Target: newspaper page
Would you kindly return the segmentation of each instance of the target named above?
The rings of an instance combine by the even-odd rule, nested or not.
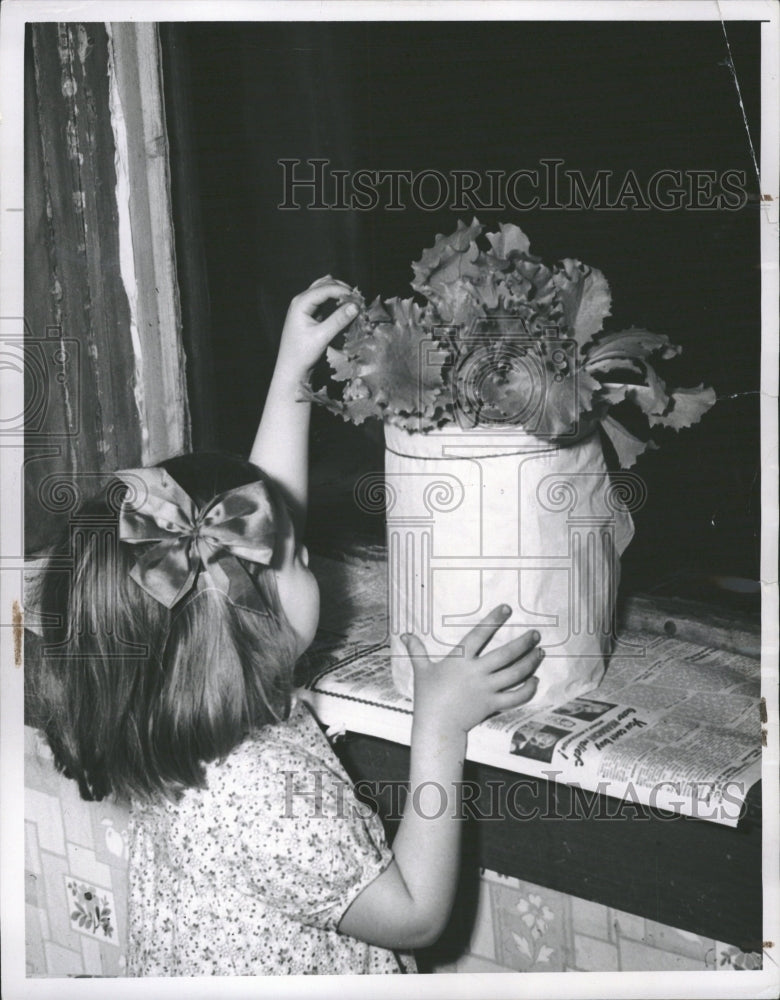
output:
[[[654,808],[736,827],[750,786],[760,779],[759,661],[649,632],[622,632],[604,682],[593,692],[551,709],[523,706],[485,721],[469,733],[468,759],[522,774],[559,782]],[[387,643],[366,647],[357,642],[321,651],[323,668],[302,693],[332,732],[347,729],[409,744],[413,704],[394,689]]]

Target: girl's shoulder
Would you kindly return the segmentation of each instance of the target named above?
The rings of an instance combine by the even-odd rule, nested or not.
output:
[[[314,772],[327,772],[339,783],[349,780],[308,706],[303,701],[297,701],[286,721],[263,727],[243,740],[227,757],[205,764],[206,787],[186,789],[177,802],[159,798],[149,802],[133,802],[133,811],[137,819],[162,821],[160,814],[167,815],[167,822],[189,822],[195,815],[216,813],[227,815],[235,805],[245,814],[254,810],[265,811],[269,802],[283,798]]]
[[[316,763],[341,772],[341,766],[308,705],[299,699],[295,703],[287,720],[271,725],[267,725],[249,736],[224,760],[209,765],[207,770],[209,777],[218,775],[239,774],[248,769],[254,771],[277,772],[286,765],[309,765]]]
[[[268,823],[288,814],[290,802],[307,802],[315,795],[323,813],[333,811],[351,786],[351,782],[307,705],[299,700],[285,721],[264,727],[247,738],[225,760],[208,765],[206,770],[207,788],[204,792],[206,809],[228,817],[236,808],[241,824],[254,823],[264,830]]]

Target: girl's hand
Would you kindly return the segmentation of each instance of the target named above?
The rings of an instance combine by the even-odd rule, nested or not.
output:
[[[414,635],[402,636],[413,665],[415,719],[425,720],[441,731],[461,736],[491,715],[520,705],[530,700],[537,688],[538,680],[531,675],[544,657],[544,651],[537,646],[540,637],[537,632],[530,631],[481,657],[479,653],[511,614],[511,609],[504,605],[496,608],[468,633],[463,641],[463,656],[450,655],[438,661],[431,661],[422,642]]]
[[[353,293],[353,289],[345,283],[332,278],[328,275],[315,281],[304,291],[292,299],[282,332],[276,366],[276,371],[287,375],[297,382],[306,377],[333,338],[353,320],[358,310],[355,302],[345,302],[326,319],[319,321],[314,318],[317,309],[329,300],[340,299]]]

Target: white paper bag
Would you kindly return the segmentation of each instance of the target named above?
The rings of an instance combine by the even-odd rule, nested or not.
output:
[[[399,635],[413,631],[425,644],[432,659],[457,649],[464,635],[499,603],[511,605],[513,615],[484,649],[489,650],[533,628],[539,631],[546,656],[538,670],[539,686],[531,705],[557,705],[595,688],[602,679],[612,643],[620,557],[634,534],[630,510],[638,477],[623,473],[610,481],[599,440],[595,434],[571,446],[557,447],[519,431],[465,430],[455,425],[426,434],[413,434],[385,424],[385,474],[389,585],[389,623],[393,678],[400,692],[412,697],[412,668]]]

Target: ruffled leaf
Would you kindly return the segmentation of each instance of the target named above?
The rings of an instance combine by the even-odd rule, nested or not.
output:
[[[344,420],[359,425],[369,418],[383,418],[383,407],[375,400],[368,397],[361,397],[357,397],[344,401],[340,414]]]
[[[500,275],[497,285],[500,302],[498,314],[521,317],[527,333],[533,336],[548,336],[551,332],[565,336],[562,309],[552,271],[536,258],[518,258],[514,263],[512,269]]]
[[[498,301],[497,289],[490,281],[480,280],[476,285],[470,281],[459,282],[445,287],[440,293],[430,292],[437,317],[447,324],[464,331],[468,330],[479,320],[487,315],[486,302]]]
[[[436,345],[426,324],[420,307],[411,300],[391,299],[382,307],[387,319],[372,324],[365,320],[351,331],[342,351],[329,350],[328,359],[334,368],[334,378],[341,381],[350,380],[344,395],[344,404],[350,412],[365,413],[370,407],[366,400],[371,400],[378,407],[411,414],[431,414],[443,386],[441,353],[434,353]],[[379,315],[379,310],[374,308],[374,315]]]
[[[500,311],[501,301],[501,275],[494,272],[485,272],[476,278],[470,279],[471,297],[477,307],[474,318],[490,314],[495,311]],[[467,327],[468,323],[462,325]]]
[[[570,335],[578,344],[580,348],[584,347],[593,336],[602,329],[604,319],[611,313],[611,293],[605,277],[601,271],[588,267],[577,260],[567,258],[560,262],[553,275],[553,282],[558,290],[565,317],[565,321]]]
[[[331,411],[340,415],[343,413],[343,406],[339,400],[335,400],[329,397],[326,386],[316,390],[307,382],[299,384],[296,402],[310,402],[322,406]]]
[[[668,427],[678,430],[688,427],[698,422],[702,417],[716,402],[716,394],[714,389],[710,387],[705,388],[702,383],[699,387],[678,389],[672,393],[671,399],[672,403],[668,411],[660,415],[654,414],[650,415],[649,422],[652,426],[661,426]]]
[[[623,383],[601,383],[601,397],[603,401],[611,406],[624,401],[631,384]]]
[[[644,366],[632,359],[626,358],[618,359],[614,358],[604,358],[595,362],[588,361],[584,367],[591,375],[612,375],[618,372],[623,371],[632,372],[644,378],[645,370]]]
[[[338,350],[332,347],[328,347],[326,351],[326,357],[330,365],[333,370],[331,376],[334,380],[341,382],[351,380],[357,376],[357,363],[354,358],[350,358],[346,352]]]
[[[359,396],[342,401],[329,397],[325,386],[315,391],[310,385],[303,383],[299,388],[298,400],[311,402],[324,407],[346,421],[359,425],[369,418],[381,418],[383,414],[383,409],[373,398]]]
[[[487,233],[486,237],[491,246],[493,256],[497,264],[508,261],[513,254],[528,254],[530,249],[530,240],[517,225],[499,223],[499,233]]]
[[[635,404],[645,415],[655,417],[664,414],[670,406],[670,398],[667,393],[665,383],[656,373],[652,366],[645,366],[644,376],[647,384],[624,383],[604,383],[602,399],[612,405],[625,401]]]
[[[432,413],[443,385],[442,370],[443,358],[430,331],[423,322],[422,311],[411,299],[406,300],[392,299],[387,303],[394,323],[380,324],[376,327],[371,348],[370,370],[362,369],[361,376],[374,390],[374,395],[393,409],[426,414]]]
[[[365,319],[368,323],[387,322],[392,321],[392,316],[386,309],[384,304],[378,295],[367,308],[365,315]]]
[[[620,332],[608,334],[597,339],[594,344],[588,346],[585,352],[584,366],[590,370],[597,364],[602,371],[608,370],[604,363],[615,360],[615,367],[620,367],[619,362],[627,360],[643,360],[658,352],[662,359],[667,360],[679,354],[682,349],[671,343],[666,335],[659,335],[640,328],[631,328]]]
[[[459,219],[455,232],[447,236],[437,234],[434,245],[424,250],[420,260],[412,263],[414,278],[410,285],[417,291],[422,291],[426,287],[448,283],[470,273],[475,276],[480,270],[473,265],[479,254],[475,241],[484,228],[475,217],[468,227]]]
[[[554,380],[546,387],[544,405],[536,422],[536,429],[529,428],[531,433],[548,440],[568,439],[573,436],[580,437],[591,428],[590,414],[599,407],[600,384],[583,371],[578,371],[567,375],[558,381]]]
[[[484,228],[475,218],[467,228],[460,219],[456,231],[448,236],[438,234],[434,246],[425,250],[420,260],[412,264],[415,277],[411,284],[415,290],[425,295],[432,302],[443,322],[463,324],[477,305],[473,290],[468,283],[468,278],[478,278],[483,271],[479,261],[482,255],[475,241]]]
[[[647,450],[653,450],[658,447],[651,439],[643,440],[630,433],[625,427],[611,416],[605,416],[601,422],[601,426],[609,438],[615,450],[620,465],[624,468],[629,468],[633,466],[639,456]]]
[[[425,415],[414,414],[386,409],[384,418],[385,422],[402,428],[412,433],[425,433],[451,421],[451,417],[447,415],[442,408],[436,407],[431,414]]]

